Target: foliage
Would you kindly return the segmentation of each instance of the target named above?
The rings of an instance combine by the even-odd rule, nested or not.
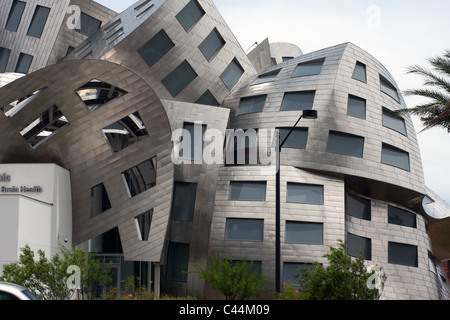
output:
[[[425,127],[424,130],[434,127],[442,127],[446,129],[450,132],[450,50],[447,50],[442,57],[429,58],[428,61],[432,66],[432,70],[417,65],[413,65],[408,68],[408,73],[413,74],[419,74],[425,78],[424,87],[417,89],[408,90],[403,93],[406,95],[424,97],[430,99],[427,102],[410,109],[403,109],[397,112],[398,115],[409,114],[419,116]]]
[[[199,274],[200,279],[204,279],[210,283],[216,291],[221,292],[227,300],[244,300],[257,295],[262,291],[265,283],[265,277],[255,270],[254,266],[254,262],[250,262],[246,259],[239,261],[233,261],[231,255],[224,259],[221,259],[218,251],[216,257],[208,255],[209,264],[207,265],[202,261],[202,265],[194,264],[196,271],[190,272]]]
[[[23,286],[35,295],[44,300],[69,300],[77,291],[68,285],[68,278],[72,275],[68,271],[69,266],[76,266],[80,268],[80,287],[79,289],[80,297],[90,296],[88,290],[97,285],[106,285],[111,281],[110,272],[110,264],[101,263],[92,253],[87,254],[83,249],[73,246],[71,251],[63,246],[60,254],[56,254],[50,259],[47,258],[43,250],[38,250],[36,255],[27,244],[22,250],[18,261],[4,266],[3,273],[0,280],[18,284]]]
[[[297,290],[290,284],[285,285],[283,293],[277,295],[276,299],[296,300],[376,300],[380,298],[384,284],[386,280],[386,275],[380,270],[379,274],[376,274],[376,270],[368,271],[364,264],[364,259],[362,254],[354,259],[346,252],[344,243],[340,240],[337,248],[330,247],[330,253],[324,256],[329,259],[329,266],[325,268],[320,264],[316,262],[313,266],[306,266],[299,269],[295,277],[299,286]],[[374,286],[368,286],[368,283],[374,284],[372,279],[379,275],[380,285],[379,290]]]

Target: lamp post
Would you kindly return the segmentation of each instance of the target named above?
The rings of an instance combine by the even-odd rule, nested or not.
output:
[[[317,110],[304,110],[302,114],[281,143],[279,134],[278,133],[276,156],[276,247],[275,249],[276,253],[275,284],[276,288],[276,292],[281,293],[281,224],[280,201],[280,156],[282,147],[302,118],[307,119],[317,119],[318,115]]]

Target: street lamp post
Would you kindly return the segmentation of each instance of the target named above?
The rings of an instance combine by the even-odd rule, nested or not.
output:
[[[282,147],[302,118],[307,119],[317,119],[318,115],[317,110],[304,110],[302,114],[281,143],[279,134],[278,133],[276,156],[276,222],[275,220],[276,228],[276,261],[275,280],[276,292],[281,293],[281,223],[280,200],[280,156]]]

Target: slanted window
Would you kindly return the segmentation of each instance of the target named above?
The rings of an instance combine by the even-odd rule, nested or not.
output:
[[[33,56],[27,54],[21,53],[20,53],[18,61],[16,67],[15,72],[18,73],[26,74],[28,73],[31,66],[31,64],[33,60]]]
[[[330,131],[329,135],[327,148],[327,152],[351,156],[356,157],[363,158],[364,142],[364,138],[359,136],[354,135],[335,131]]]
[[[1,47],[0,50],[0,73],[5,73],[7,66],[11,50]]]
[[[397,116],[391,111],[386,108],[383,108],[383,126],[384,126],[391,129],[396,131],[406,136],[407,136],[407,131],[405,121],[403,118]]]
[[[84,13],[85,12],[81,12],[80,19],[80,28],[74,29],[78,32],[88,37],[89,37],[94,34],[94,33],[100,29],[102,23],[103,22],[97,19],[96,19],[89,15]]]
[[[264,220],[260,219],[250,219],[230,218],[226,218],[226,229],[225,240],[232,241],[240,241],[259,242],[263,242],[264,224]]]
[[[347,194],[346,203],[346,213],[350,216],[352,216],[361,219],[370,221],[371,219],[371,201],[368,199],[362,198],[355,195],[349,194]]]
[[[168,247],[167,258],[167,270],[166,274],[167,280],[171,281],[180,282],[187,282],[187,274],[189,263],[189,251],[190,247],[189,244],[178,243],[170,242]]]
[[[317,245],[323,245],[323,223],[300,222],[292,221],[286,221],[286,237],[285,242],[288,243],[304,244]]]
[[[352,78],[358,80],[362,82],[367,83],[366,65],[358,61],[357,61],[353,74]]]
[[[105,82],[98,80],[94,79],[76,90],[76,92],[85,105],[86,108],[91,112],[96,110],[110,102],[128,93],[127,92],[117,87]]]
[[[254,85],[259,84],[271,82],[275,80],[279,73],[280,73],[281,69],[279,69],[277,70],[271,71],[266,73],[259,76],[257,80],[253,83]]]
[[[157,163],[156,156],[132,168],[121,173],[124,180],[125,184],[127,188],[129,197],[131,198],[138,195],[143,192],[152,188],[156,185],[156,172],[157,174],[156,161]]]
[[[402,226],[408,226],[406,227],[416,228],[417,226],[417,219],[416,214],[413,213],[402,209],[391,206],[388,206],[388,221],[390,224],[394,224]]]
[[[267,181],[231,181],[230,184],[229,196],[229,200],[242,201],[266,201],[266,191]]]
[[[176,16],[177,19],[186,31],[187,32],[202,18],[205,13],[205,12],[198,2],[195,0],[191,0]]]
[[[219,51],[225,44],[226,43],[225,41],[216,28],[213,29],[213,30],[207,37],[200,45],[199,48],[200,50],[208,61],[211,61]]]
[[[347,115],[358,118],[362,119],[366,119],[366,100],[362,98],[353,95],[349,95],[348,100],[348,102]]]
[[[68,121],[56,105],[54,105],[45,112],[41,114],[38,118],[26,127],[20,132],[32,148],[36,148],[55,134],[62,129],[69,125]]]
[[[138,112],[136,112],[108,126],[101,130],[106,139],[111,149],[114,153],[118,152],[142,140],[143,138],[148,136],[147,130]]]
[[[315,96],[315,91],[300,91],[296,92],[289,92],[285,93],[283,99],[282,104],[280,109],[281,111],[300,110],[311,110],[313,107]]]
[[[161,30],[143,46],[137,51],[140,55],[148,65],[150,68],[156,63],[174,47],[175,45],[165,31]]]
[[[183,134],[180,148],[179,157],[184,160],[198,161],[202,160],[203,154],[204,140],[203,138],[208,126],[195,123],[184,123],[183,130]]]
[[[321,59],[317,60],[311,61],[301,63],[298,65],[292,76],[293,77],[299,77],[303,76],[316,75],[320,74],[324,63],[325,59]]]
[[[0,108],[8,118],[12,118],[14,116],[21,110],[24,108],[42,93],[46,88],[43,88],[39,90],[27,95],[20,98],[3,107]]]
[[[50,8],[45,7],[41,6],[37,6],[32,19],[31,22],[30,26],[28,30],[27,35],[32,37],[39,38],[41,37],[50,12]]]
[[[237,83],[244,72],[244,70],[240,64],[237,60],[238,59],[233,59],[232,61],[222,74],[220,77],[221,79],[229,90],[231,90],[236,84]]]
[[[194,103],[205,105],[216,106],[220,106],[220,104],[214,96],[210,91],[211,90],[207,90],[203,95],[199,97],[199,99]]]
[[[285,144],[281,147],[283,148],[306,149],[307,142],[308,136],[308,128],[299,127],[295,127],[297,128],[294,128],[290,135],[284,143]],[[276,128],[279,130],[280,140],[279,138],[280,144],[284,141],[284,140],[291,130],[293,128]]]
[[[5,30],[11,31],[13,32],[17,32],[26,4],[25,2],[21,1],[14,0],[11,7],[7,21],[5,28]]]
[[[237,115],[242,115],[251,113],[262,112],[267,98],[267,95],[261,95],[257,96],[247,97],[241,99],[240,101],[239,108],[237,112]]]
[[[389,165],[408,171],[410,171],[410,166],[409,153],[406,152],[400,149],[387,144],[383,143],[382,150],[382,163]]]
[[[388,95],[392,98],[397,102],[399,103],[400,101],[399,93],[398,92],[394,85],[391,84],[386,78],[381,75],[380,76],[380,85],[381,91]]]
[[[94,217],[110,209],[111,209],[111,205],[110,200],[105,187],[103,183],[96,186],[91,189],[91,195],[92,217]]]
[[[185,61],[181,64],[170,74],[162,81],[163,84],[172,96],[175,97],[185,89],[198,75],[187,61]]]
[[[388,242],[388,262],[392,264],[397,264],[401,265],[414,267],[418,267],[418,247],[413,245],[399,243],[393,242]]]
[[[365,260],[372,260],[371,241],[371,239],[348,233],[347,240],[347,252],[353,257],[358,257],[362,254]]]
[[[323,205],[324,203],[324,185],[318,185],[295,183],[287,183],[287,202],[304,204]]]
[[[175,182],[174,192],[173,195],[172,212],[171,216],[172,220],[183,221],[191,221],[193,220],[195,205],[197,190],[197,183]]]
[[[142,241],[148,241],[150,233],[152,219],[153,213],[153,209],[152,209],[148,211],[135,217],[135,220],[139,238]]]

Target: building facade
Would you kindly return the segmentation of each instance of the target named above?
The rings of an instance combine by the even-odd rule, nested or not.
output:
[[[342,239],[351,255],[358,255],[361,246],[368,266],[377,264],[383,267],[388,277],[382,299],[448,299],[448,284],[440,261],[448,259],[448,207],[426,188],[415,130],[410,118],[396,118],[392,112],[406,106],[393,77],[373,56],[353,44],[347,43],[305,54],[296,45],[262,42],[247,56],[211,0],[140,0],[119,15],[90,1],[46,4],[44,0],[14,1],[2,4],[0,14],[7,18],[0,35],[2,75],[0,126],[3,151],[0,155],[0,164],[51,163],[70,171],[72,241],[113,260],[117,285],[130,273],[153,282],[153,290],[210,299],[221,297],[192,271],[192,265],[206,260],[209,253],[232,254],[235,260],[247,258],[255,262],[268,279],[263,297],[272,298],[275,284],[275,173],[273,141],[286,136],[304,110],[317,110],[318,119],[302,119],[285,143],[281,153],[281,249],[282,281],[289,281],[299,265],[317,262],[327,264],[323,256]],[[30,7],[42,8],[50,8],[47,19],[40,18],[36,24],[23,18],[17,22],[20,7],[33,20]],[[42,52],[42,60],[34,59],[27,70],[16,67],[21,55]],[[79,8],[80,18],[71,29],[71,17]],[[50,28],[53,18],[58,21],[56,30]],[[44,44],[32,48],[32,41]]]

